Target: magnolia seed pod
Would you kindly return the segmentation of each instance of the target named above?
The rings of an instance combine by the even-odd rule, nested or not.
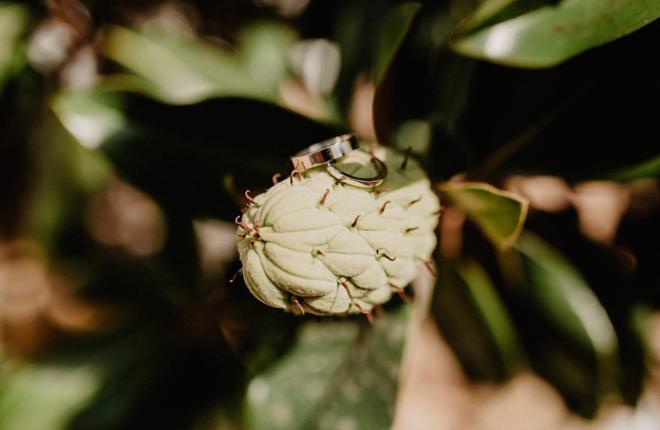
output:
[[[319,315],[339,315],[370,312],[373,307],[388,301],[393,292],[401,292],[417,275],[420,268],[427,264],[436,243],[434,231],[438,221],[440,204],[425,173],[416,161],[389,149],[377,146],[373,153],[388,166],[388,175],[382,184],[373,188],[354,187],[332,177],[323,166],[292,175],[251,200],[244,214],[238,220],[238,248],[244,280],[252,294],[264,304],[296,313],[308,312]],[[353,151],[341,159],[341,170],[360,177],[374,176],[374,169],[370,154],[363,151]]]

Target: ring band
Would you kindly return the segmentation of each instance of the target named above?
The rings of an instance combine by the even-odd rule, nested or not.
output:
[[[300,169],[300,172],[322,165],[332,162],[357,149],[359,145],[355,134],[344,134],[313,144],[294,155],[290,159],[295,169]]]
[[[377,173],[376,176],[368,178],[362,178],[354,176],[339,169],[333,161],[327,165],[327,172],[339,181],[358,187],[374,187],[380,185],[384,180],[388,173],[387,167],[383,161],[376,157],[372,157],[371,162],[375,164]]]

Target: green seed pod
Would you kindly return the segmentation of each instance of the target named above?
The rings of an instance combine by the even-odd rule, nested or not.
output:
[[[437,224],[440,205],[427,177],[417,162],[389,149],[378,147],[375,154],[387,165],[389,173],[382,185],[372,188],[360,188],[345,184],[331,176],[322,166],[288,177],[254,198],[240,220],[238,230],[238,249],[245,281],[252,294],[266,305],[299,313],[303,311],[320,315],[337,315],[370,311],[374,306],[388,301],[393,292],[402,291],[417,275],[420,268],[428,262],[436,243],[434,231]],[[342,170],[361,177],[374,176],[369,153],[354,150],[340,161]]]

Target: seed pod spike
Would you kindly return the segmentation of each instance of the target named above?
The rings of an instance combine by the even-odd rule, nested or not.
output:
[[[297,298],[298,297],[292,296],[291,300],[292,302],[298,309],[301,313],[302,317],[303,316],[305,315],[305,311],[304,308]]]
[[[419,197],[409,202],[408,205],[409,207],[422,200],[422,196],[419,196]]]
[[[252,229],[240,219],[243,217],[240,215],[239,215],[235,218],[234,222],[240,227],[247,233],[251,233],[252,231]]]
[[[394,284],[390,283],[390,287],[395,290],[401,299],[402,301],[407,303],[410,302],[411,298],[405,293],[405,289]]]
[[[427,260],[423,262],[425,263],[424,264],[434,277],[437,277],[437,273],[434,265],[432,261],[428,260]]]
[[[369,324],[372,325],[374,324],[374,319],[373,314],[371,310],[367,311],[361,310],[361,311],[366,317]]]
[[[331,189],[329,188],[327,189],[326,189],[319,203],[320,206],[324,205],[327,198]]]
[[[336,179],[335,184],[335,186],[342,184],[347,178],[345,176],[341,176],[341,177]]]
[[[376,252],[378,257],[383,257],[390,261],[395,261],[397,257],[393,257],[387,254],[387,253],[380,249],[379,248]]]
[[[391,202],[388,200],[389,201],[385,201],[381,208],[379,209],[379,213],[382,214],[383,214],[386,208]]]
[[[340,285],[345,289],[352,303],[354,301],[353,296],[347,283],[343,280],[341,282],[340,280]]]
[[[408,162],[409,159],[412,151],[412,147],[408,147],[405,152],[403,161],[402,162],[400,166],[400,170],[405,170],[407,166]]]
[[[238,270],[237,270],[229,280],[228,282],[231,284],[234,283],[239,275],[240,274],[242,274],[242,268]]]
[[[244,195],[246,199],[249,203],[250,204],[256,204],[256,202],[252,196],[250,195],[250,191],[248,190],[246,190],[244,194]]]
[[[298,163],[292,171],[289,177],[290,179],[290,185],[293,185],[293,180],[294,176],[297,176],[299,181],[302,181],[303,177],[302,174],[303,168],[302,163],[298,162]]]

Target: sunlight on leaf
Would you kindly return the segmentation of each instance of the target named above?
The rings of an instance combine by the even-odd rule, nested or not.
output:
[[[241,40],[243,44],[238,54],[233,54],[205,41],[186,36],[147,31],[141,32],[113,25],[107,29],[103,52],[109,58],[133,72],[135,76],[115,76],[105,81],[105,86],[136,90],[175,103],[190,103],[215,96],[228,97],[246,97],[267,101],[274,101],[278,98],[279,84],[287,72],[287,53],[294,39],[289,29],[276,25],[263,23],[246,29]]]
[[[604,394],[616,390],[620,374],[618,337],[608,314],[596,295],[571,262],[544,241],[531,233],[524,232],[512,251],[498,255],[502,274],[508,285],[507,289],[519,312],[526,315],[529,326],[526,330],[526,347],[530,349],[536,371],[558,388],[571,408],[586,416],[593,416]],[[538,342],[540,336],[544,341]]]
[[[476,262],[466,262],[456,266],[457,273],[464,282],[472,299],[477,306],[495,341],[504,362],[505,367],[513,368],[520,363],[523,354],[518,343],[516,332],[507,310],[498,295],[487,272]]]
[[[76,368],[69,368],[52,365],[37,365],[32,364],[22,366],[4,378],[0,392],[0,428],[7,429],[38,430],[55,430],[66,429],[73,417],[87,406],[93,396],[99,388],[101,382],[98,370],[93,367],[84,365]]]
[[[656,0],[613,0],[609,1],[595,0],[564,0],[555,5],[548,5],[516,17],[470,33],[457,35],[453,45],[459,53],[477,58],[517,67],[541,68],[554,66],[584,51],[624,36],[652,22],[660,17],[660,3]],[[506,7],[507,1],[488,2],[480,11],[485,15],[491,15],[494,11],[483,12],[486,6],[493,3],[493,10],[501,3]]]
[[[523,256],[523,263],[528,279],[526,288],[531,295],[536,297],[536,302],[558,326],[567,332],[582,338],[585,345],[594,348],[602,357],[610,357],[616,352],[617,346],[616,335],[607,314],[595,295],[582,277],[563,256],[539,238],[529,233],[522,234],[514,248]]]
[[[527,214],[528,202],[518,195],[498,189],[485,183],[443,183],[440,187],[441,192],[447,195],[454,205],[464,212],[481,228],[484,233],[494,244],[503,249],[511,246],[519,236]]]

